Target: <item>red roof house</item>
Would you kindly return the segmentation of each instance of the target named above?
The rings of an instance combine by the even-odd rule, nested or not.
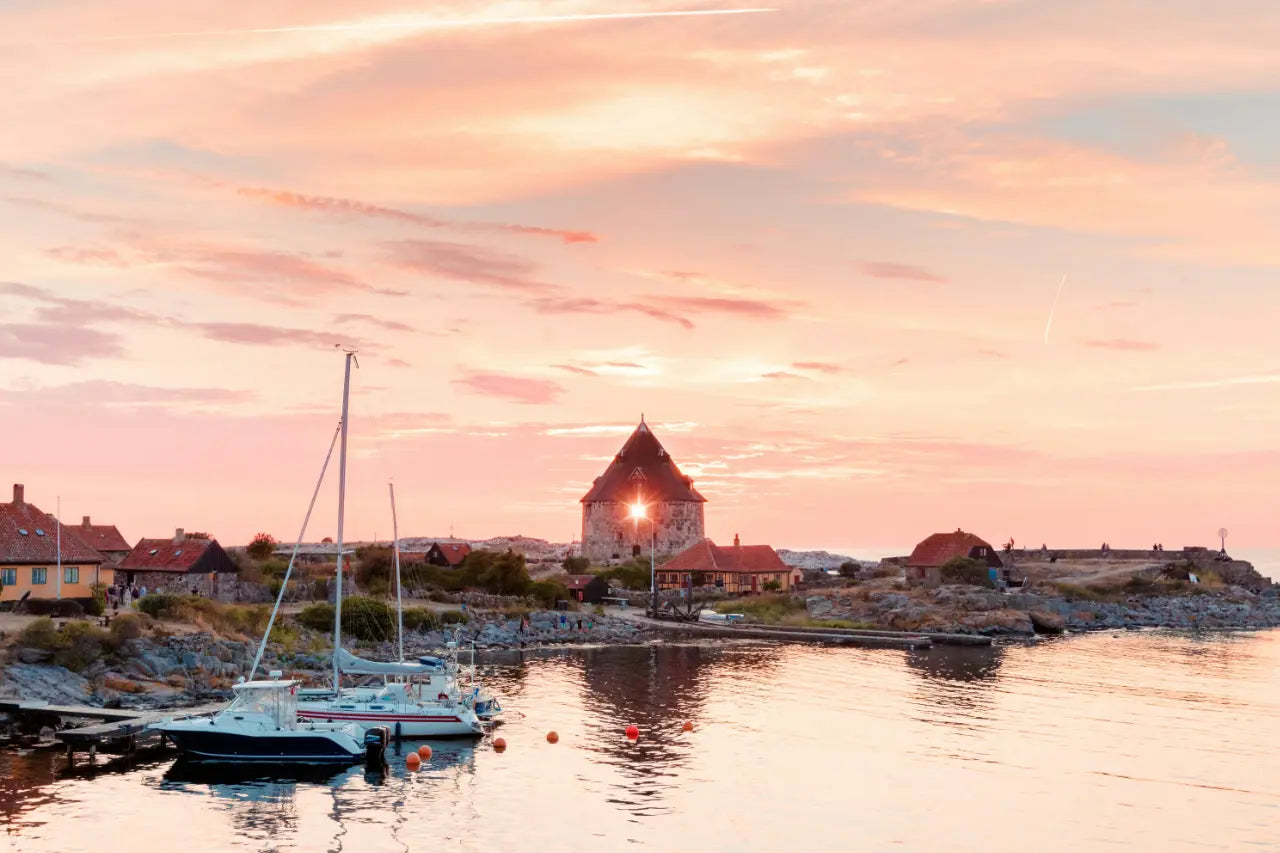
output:
[[[434,542],[425,557],[426,562],[436,566],[453,568],[458,567],[472,550],[470,544],[463,542]]]
[[[112,562],[117,562],[125,557],[132,549],[115,525],[96,525],[91,523],[90,516],[84,516],[81,525],[74,528],[75,535],[84,542],[92,547]]]
[[[941,567],[952,559],[965,557],[975,559],[992,568],[1000,568],[1003,564],[994,548],[987,542],[976,535],[957,528],[954,533],[934,533],[918,544],[907,561],[906,574],[908,582],[936,586],[941,583]]]
[[[111,583],[110,571],[101,569],[106,558],[76,535],[73,528],[62,525],[60,534],[57,520],[25,500],[24,485],[14,484],[12,502],[0,503],[0,584],[4,585],[0,593],[4,600],[20,599],[25,592],[33,598],[53,598],[88,599],[92,597],[91,587],[96,582]],[[60,561],[63,567],[62,577],[58,578],[57,567]]]
[[[166,590],[183,593],[193,591],[203,595],[217,595],[219,590],[218,575],[235,575],[240,569],[215,539],[189,538],[182,529],[178,529],[172,539],[142,539],[121,562],[117,568],[117,576],[127,585],[147,588],[149,592]]]
[[[564,584],[569,591],[571,598],[580,602],[591,603],[600,603],[609,593],[609,583],[597,575],[589,574],[583,575],[570,575],[565,578]]]
[[[686,549],[658,567],[658,587],[665,589],[681,588],[694,582],[694,575],[700,575],[702,583],[721,587],[729,592],[744,593],[757,593],[765,591],[765,583],[776,583],[778,591],[788,591],[794,584],[794,572],[769,545],[741,545],[739,536],[735,535],[733,547],[720,547],[708,538]]]

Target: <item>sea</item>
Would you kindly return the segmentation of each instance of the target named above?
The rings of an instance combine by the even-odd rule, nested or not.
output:
[[[492,742],[432,742],[434,753],[421,771],[409,771],[403,758],[418,742],[397,746],[386,775],[364,770],[261,776],[259,771],[202,771],[165,756],[130,765],[68,771],[58,750],[0,751],[0,848],[37,853],[136,853],[140,850],[389,852],[625,851],[769,853],[800,851],[893,851],[999,853],[1043,851],[1280,851],[1280,632],[1191,633],[1132,631],[914,651],[725,642],[677,643],[496,653],[482,661],[482,671],[510,708],[501,753]],[[640,729],[634,742],[623,733],[630,724]]]

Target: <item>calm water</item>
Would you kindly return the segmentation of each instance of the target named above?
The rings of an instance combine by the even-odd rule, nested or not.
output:
[[[23,851],[371,851],[806,851],[1251,850],[1280,850],[1280,633],[1199,636],[1128,633],[1075,637],[1029,645],[914,653],[791,646],[656,646],[573,651],[501,659],[491,666],[498,687],[525,716],[502,727],[509,750],[438,743],[429,769],[410,776],[397,760],[385,782],[367,779],[361,767],[320,780],[209,780],[173,772],[171,759],[91,778],[61,778],[58,755],[0,753],[0,842]],[[634,746],[622,734],[631,721],[644,732]],[[562,736],[558,746],[544,742],[551,728]],[[691,735],[679,732],[686,718],[698,726]]]

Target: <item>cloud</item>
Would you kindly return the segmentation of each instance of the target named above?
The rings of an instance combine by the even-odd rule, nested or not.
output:
[[[793,362],[791,367],[798,370],[812,371],[827,374],[838,374],[844,372],[845,368],[837,364],[825,362],[808,361],[806,362]]]
[[[389,366],[397,368],[409,368],[413,366],[410,363],[400,358],[392,358],[386,362]]]
[[[0,178],[26,180],[46,181],[50,180],[49,174],[43,171],[30,168],[14,166],[6,163],[0,163]]]
[[[771,380],[793,380],[812,381],[798,374],[786,371],[773,371],[761,375],[761,378]]]
[[[345,215],[354,215],[391,220],[433,229],[447,229],[553,237],[567,244],[598,242],[598,236],[588,231],[560,229],[517,224],[462,222],[445,220],[400,209],[371,204],[349,199],[321,196],[306,195],[289,191],[254,187],[241,187],[236,190],[240,195],[295,209]]]
[[[858,268],[865,274],[874,278],[921,281],[926,282],[945,282],[945,279],[919,266],[892,262],[872,261],[859,263]]]
[[[253,392],[221,388],[165,387],[148,386],[104,380],[89,380],[62,385],[38,388],[0,390],[0,402],[28,405],[61,405],[156,406],[180,403],[213,404],[248,402],[257,398]]]
[[[452,384],[461,386],[476,394],[494,397],[521,404],[541,405],[555,402],[566,389],[554,381],[527,378],[513,375],[484,371],[466,371],[461,379],[452,380]]]
[[[333,321],[338,324],[344,324],[365,323],[388,331],[401,332],[416,332],[414,328],[400,321],[390,320],[369,314],[347,313],[334,316]]]
[[[648,298],[662,305],[697,312],[729,314],[739,316],[771,319],[786,316],[787,312],[782,304],[758,299],[730,297],[678,296],[653,296]]]
[[[1086,346],[1097,348],[1125,351],[1153,351],[1161,349],[1161,345],[1153,342],[1117,338],[1101,340],[1090,340],[1085,342]]]
[[[46,254],[55,259],[78,265],[103,265],[123,268],[128,266],[129,262],[115,250],[104,248],[88,248],[68,246],[62,246],[47,250]]]
[[[235,249],[189,249],[159,251],[154,257],[156,261],[173,263],[188,274],[228,285],[243,295],[263,296],[284,302],[298,304],[318,291],[355,290],[390,296],[405,296],[406,292],[375,287],[340,269],[285,252]]]
[[[695,328],[693,322],[687,318],[661,308],[639,302],[617,302],[587,297],[567,297],[546,297],[530,300],[527,304],[537,312],[545,314],[593,314],[638,313],[665,322],[675,323],[687,329]]]
[[[537,266],[525,259],[469,245],[441,241],[407,240],[388,243],[392,262],[401,267],[420,274],[473,284],[486,285],[505,290],[534,294],[550,292],[557,288],[534,278]]]
[[[376,350],[374,345],[339,333],[253,323],[193,321],[148,312],[98,300],[80,300],[61,297],[49,291],[23,284],[0,282],[0,292],[22,297],[41,304],[35,316],[42,324],[24,326],[12,333],[12,349],[20,349],[19,337],[28,341],[27,348],[62,338],[66,351],[78,360],[92,356],[123,355],[120,336],[91,329],[94,324],[113,323],[192,331],[208,339],[227,343],[265,345],[281,345],[295,343],[329,347],[340,344],[359,346],[363,349]],[[45,354],[42,360],[59,357],[56,352]],[[48,361],[46,363],[79,363],[75,362]],[[76,336],[83,336],[85,341],[77,342]]]
[[[120,336],[74,324],[62,323],[28,324],[20,323],[0,324],[0,358],[23,359],[50,365],[76,366],[90,359],[115,357],[125,354]]]
[[[555,364],[551,367],[578,375],[590,376],[594,377],[600,375],[592,370],[574,365],[568,364]]]

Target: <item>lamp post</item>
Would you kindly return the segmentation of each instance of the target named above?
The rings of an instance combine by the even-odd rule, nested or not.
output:
[[[644,519],[649,522],[651,533],[650,561],[651,565],[651,590],[650,615],[656,618],[658,613],[658,607],[656,581],[656,525],[653,519],[649,518],[647,514],[647,505],[638,502],[632,505],[630,513],[632,518],[636,521],[637,527],[640,520]]]

